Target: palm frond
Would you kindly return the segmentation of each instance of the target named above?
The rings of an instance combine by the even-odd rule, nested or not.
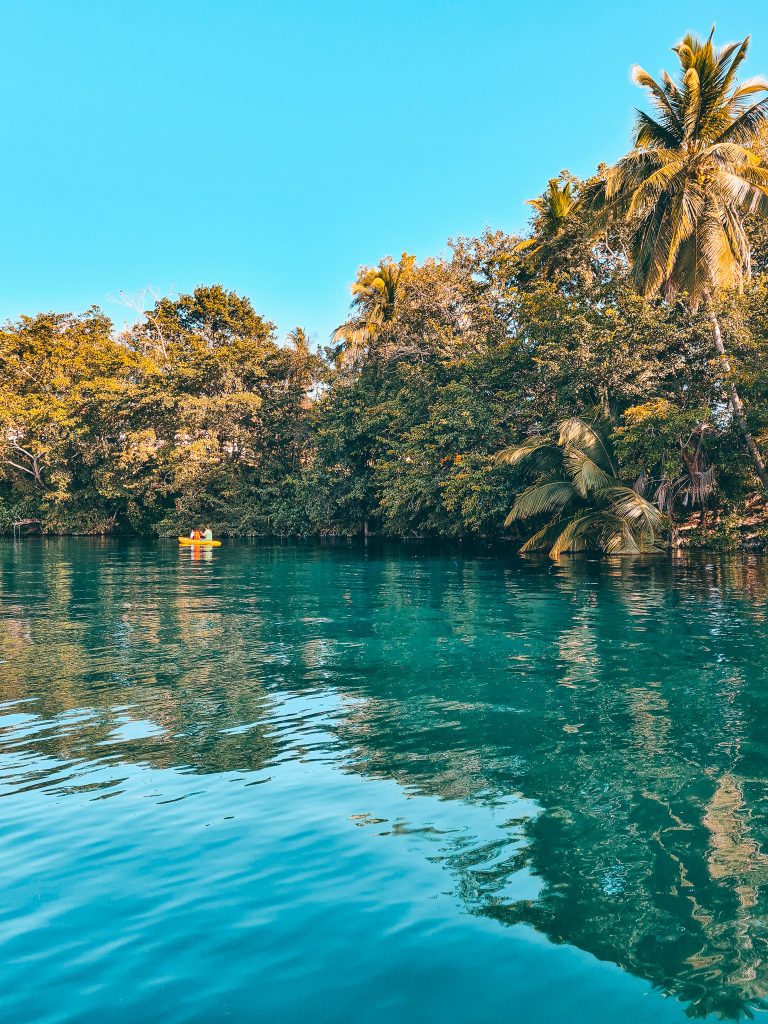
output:
[[[632,69],[635,82],[649,92],[655,116],[639,111],[636,122],[635,148],[606,172],[601,218],[614,217],[632,224],[632,277],[642,295],[672,298],[683,291],[694,307],[716,287],[740,287],[750,272],[749,250],[742,220],[749,213],[768,207],[768,164],[758,144],[763,127],[768,124],[768,95],[751,102],[758,94],[768,91],[768,82],[754,78],[738,85],[735,77],[749,50],[749,38],[716,50],[712,34],[703,41],[689,33],[674,49],[681,64],[678,84],[665,71],[659,83],[639,67]]]
[[[548,549],[553,558],[564,552],[591,549],[621,553],[658,550],[658,535],[665,521],[661,512],[634,489],[621,483],[613,464],[611,443],[602,426],[578,417],[572,417],[558,424],[558,437],[556,442],[545,436],[533,437],[500,453],[498,460],[514,464],[543,457],[554,460],[547,468],[549,475],[537,481],[518,495],[504,524],[546,517],[547,521],[535,531],[522,547],[521,552]]]
[[[768,92],[768,80],[758,76],[744,81],[731,95],[731,102],[734,113],[746,97],[752,96],[762,92]]]
[[[608,554],[635,555],[642,553],[641,545],[633,533],[620,521],[606,523],[601,533],[601,542],[603,550]]]
[[[563,510],[574,498],[576,493],[573,484],[566,480],[558,480],[535,484],[522,492],[517,498],[510,512],[505,521],[506,526],[517,520],[534,518],[540,515],[557,510]]]
[[[661,511],[630,487],[615,485],[606,487],[601,496],[607,499],[611,512],[624,523],[630,526],[636,525],[654,533],[662,528],[664,521]]]
[[[724,128],[717,137],[716,142],[733,142],[741,144],[753,143],[757,138],[759,130],[768,118],[768,96],[749,107],[741,113]]]
[[[536,551],[548,551],[561,532],[564,524],[569,521],[566,519],[562,519],[558,517],[534,533],[519,549],[520,553],[524,554]]]
[[[661,114],[662,120],[660,127],[679,143],[683,135],[682,126],[678,114],[671,102],[669,93],[661,86],[646,72],[640,66],[636,65],[632,68],[632,78],[637,85],[646,89],[651,93],[655,105]]]
[[[564,466],[572,481],[576,492],[583,498],[587,498],[591,492],[602,490],[610,486],[613,478],[581,449],[566,445],[563,456]]]
[[[688,68],[683,77],[683,86],[686,93],[686,98],[684,114],[684,136],[686,140],[691,139],[696,134],[702,111],[702,95],[700,75],[694,66]]]
[[[572,517],[556,539],[549,552],[550,558],[556,559],[565,553],[572,553],[587,550],[590,543],[590,538],[595,526],[600,520],[599,514],[590,513]]]
[[[539,468],[542,464],[541,455],[549,456],[548,460],[551,464],[551,456],[560,456],[560,451],[550,438],[540,435],[535,435],[524,440],[521,444],[504,449],[496,454],[495,458],[498,463],[510,465],[516,465],[527,460],[535,460],[534,464]]]
[[[723,93],[727,93],[735,79],[736,73],[746,57],[751,40],[749,34],[740,44],[735,43],[725,47],[721,53],[718,62],[718,68],[725,72],[720,82],[720,88]],[[731,57],[735,50],[735,56]]]
[[[613,464],[609,446],[605,438],[597,428],[579,417],[572,417],[560,422],[558,426],[559,431],[558,444],[563,447],[578,448],[589,455],[596,464],[607,471],[613,473]]]
[[[634,144],[639,148],[672,148],[680,144],[680,134],[676,129],[656,120],[643,111],[638,109],[635,115]]]

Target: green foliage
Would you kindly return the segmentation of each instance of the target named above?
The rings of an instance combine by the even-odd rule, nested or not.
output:
[[[660,510],[620,479],[617,472],[617,462],[606,427],[574,417],[560,423],[557,436],[526,439],[522,444],[504,450],[498,454],[498,461],[511,465],[529,464],[536,475],[535,482],[519,494],[507,518],[507,525],[519,521],[532,522],[534,531],[521,548],[522,552],[547,551],[553,559],[566,552],[595,551],[610,554],[636,554],[658,551],[663,519]]]
[[[735,76],[747,54],[750,39],[716,50],[711,35],[704,43],[689,34],[674,48],[681,64],[678,83],[665,73],[660,85],[639,66],[634,69],[635,82],[647,90],[657,117],[638,111],[634,149],[606,174],[605,203],[625,214],[633,224],[633,278],[645,295],[687,293],[694,305],[722,289],[737,288],[750,273],[750,246],[743,219],[768,199],[768,169],[756,147],[768,115],[766,100],[754,98],[768,89],[768,83],[754,78],[740,86]]]
[[[613,433],[617,454],[626,472],[640,479],[644,493],[652,493],[655,504],[669,513],[706,506],[715,490],[715,469],[712,459],[712,445],[717,435],[711,413],[708,409],[682,409],[665,399],[656,399],[626,410],[622,425]]]
[[[216,286],[200,289],[173,302],[162,298],[141,324],[120,339],[114,339],[110,322],[95,309],[82,316],[44,315],[9,325],[0,337],[0,355],[6,371],[0,394],[0,491],[7,520],[39,518],[47,529],[83,533],[123,530],[174,532],[205,520],[221,532],[268,531],[285,476],[299,465],[304,442],[303,404],[319,358],[304,350],[281,348],[274,340],[272,326],[255,314],[249,302]]]
[[[631,226],[632,280],[642,295],[670,300],[683,295],[694,310],[704,303],[711,323],[713,343],[728,394],[729,404],[762,485],[768,491],[768,469],[749,423],[727,351],[716,308],[720,294],[739,289],[750,279],[752,251],[746,220],[751,213],[768,210],[768,165],[765,161],[764,132],[768,123],[768,98],[754,100],[757,95],[768,92],[768,82],[757,78],[740,84],[735,77],[748,52],[750,37],[717,50],[713,43],[714,27],[705,43],[689,34],[674,48],[681,64],[678,83],[664,72],[661,86],[639,66],[634,69],[634,80],[649,93],[657,117],[638,111],[634,149],[606,173],[603,187],[592,197],[610,219],[621,219]]]
[[[408,254],[358,270],[349,316],[321,355],[300,326],[282,341],[248,300],[215,284],[159,301],[119,337],[101,311],[24,317],[0,330],[0,530],[22,520],[38,520],[46,531],[175,533],[206,523],[218,533],[304,535],[319,534],[507,538],[555,552],[591,548],[607,551],[651,550],[691,514],[737,518],[765,474],[758,447],[768,444],[768,231],[763,201],[768,195],[766,101],[762,82],[736,83],[748,43],[719,50],[689,37],[676,48],[682,73],[657,83],[639,69],[634,77],[649,93],[656,116],[640,113],[632,152],[584,182],[563,171],[535,201],[528,237],[493,232],[453,241],[448,256],[418,262]]]

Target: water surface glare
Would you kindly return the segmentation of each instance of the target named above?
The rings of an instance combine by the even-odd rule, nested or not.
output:
[[[0,541],[0,1006],[3,1020],[18,1022],[383,1022],[642,1023],[763,1016],[768,977],[768,560],[754,557],[544,562],[403,548],[233,543],[199,555],[174,545],[87,540]]]

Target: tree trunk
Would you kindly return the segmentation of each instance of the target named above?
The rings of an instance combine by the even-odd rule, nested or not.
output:
[[[742,401],[733,382],[731,374],[731,364],[725,349],[718,318],[713,303],[709,300],[706,307],[711,326],[715,347],[726,378],[730,408],[738,426],[741,431],[755,467],[757,473],[763,487],[768,489],[768,472],[761,454],[748,427]]]

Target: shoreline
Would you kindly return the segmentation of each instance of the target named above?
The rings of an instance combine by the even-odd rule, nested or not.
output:
[[[229,547],[238,541],[249,544],[290,545],[312,544],[333,547],[349,547],[372,548],[392,546],[457,549],[468,551],[496,552],[531,560],[549,557],[543,553],[520,554],[520,542],[499,538],[457,537],[431,535],[407,537],[378,534],[240,534],[216,533],[216,538]],[[687,531],[656,554],[626,555],[610,555],[597,552],[564,552],[565,557],[586,557],[590,559],[633,558],[645,559],[686,554],[768,554],[768,537],[761,534],[741,537],[711,529],[709,538],[704,538],[691,531]],[[130,542],[155,542],[174,543],[179,547],[177,534],[111,532],[49,531],[17,534],[12,531],[0,531],[0,540],[9,540],[13,542],[55,540],[88,540]]]

